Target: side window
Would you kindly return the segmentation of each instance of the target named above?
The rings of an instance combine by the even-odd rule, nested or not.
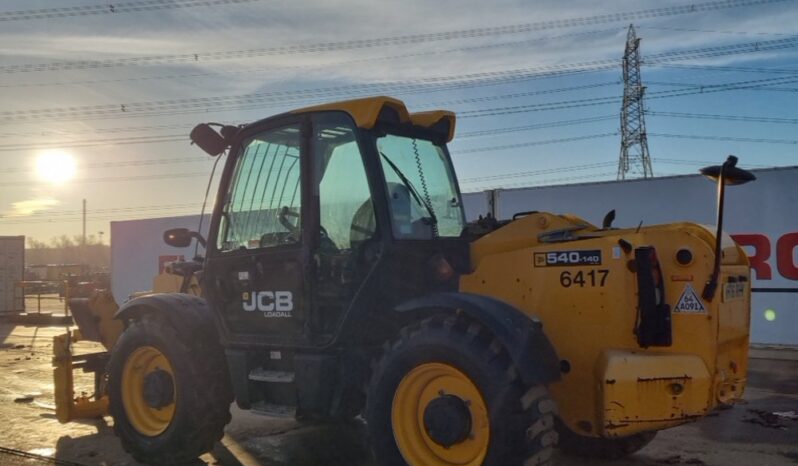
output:
[[[315,117],[314,126],[315,170],[318,183],[321,236],[321,247],[329,251],[346,251],[354,249],[375,234],[376,224],[367,175],[351,123],[347,117],[339,114],[331,113]]]
[[[430,239],[435,236],[448,237],[459,237],[465,226],[465,221],[452,166],[445,154],[443,147],[429,140],[417,139],[398,135],[388,134],[377,139],[377,146],[385,178],[394,237],[398,239]]]
[[[246,140],[239,154],[230,188],[225,199],[217,246],[222,251],[271,247],[299,243],[301,224],[300,147],[301,137],[300,126],[296,124],[266,131]]]

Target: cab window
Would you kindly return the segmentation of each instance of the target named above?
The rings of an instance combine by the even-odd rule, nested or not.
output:
[[[300,243],[301,217],[300,157],[301,135],[300,126],[296,124],[265,131],[244,141],[238,156],[230,188],[224,201],[217,246],[222,251],[275,247]]]
[[[353,129],[348,117],[336,113],[314,116],[314,138],[316,173],[319,198],[319,211],[322,240],[328,248],[333,247],[338,250],[349,250],[374,235],[376,224],[367,175]]]

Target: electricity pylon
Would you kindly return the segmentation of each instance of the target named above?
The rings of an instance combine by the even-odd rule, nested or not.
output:
[[[636,35],[634,27],[630,24],[628,31],[623,63],[624,92],[621,113],[621,147],[617,178],[619,180],[638,177],[647,178],[653,177],[652,167],[648,149],[644,115],[644,96],[645,88],[642,84],[640,69],[640,54],[639,47],[640,39]]]

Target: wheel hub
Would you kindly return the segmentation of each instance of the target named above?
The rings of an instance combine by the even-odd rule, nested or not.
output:
[[[453,395],[442,395],[429,403],[425,409],[423,417],[424,427],[431,440],[440,445],[447,448],[462,442],[468,438],[471,432],[472,426],[471,414],[467,405],[461,398]]]
[[[157,347],[146,345],[137,348],[128,355],[122,369],[121,392],[122,402],[127,419],[135,430],[142,435],[153,437],[160,435],[168,428],[174,418],[176,406],[177,390],[173,367],[167,357]]]
[[[489,449],[491,429],[487,406],[477,386],[466,374],[449,364],[437,362],[427,362],[417,366],[407,373],[398,384],[391,407],[391,424],[395,441],[400,453],[407,464],[430,466],[477,466],[482,465]]]
[[[143,397],[148,406],[152,408],[159,409],[172,404],[174,400],[174,383],[171,374],[157,367],[155,370],[145,375],[143,383]]]

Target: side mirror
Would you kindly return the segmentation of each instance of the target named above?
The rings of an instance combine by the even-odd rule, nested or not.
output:
[[[164,232],[163,237],[165,243],[173,247],[182,248],[190,246],[192,238],[191,231],[186,228],[174,228]]]
[[[190,134],[191,141],[211,156],[217,156],[223,153],[229,145],[227,140],[220,133],[215,130],[207,123],[203,123],[194,127]]]
[[[206,240],[200,233],[184,228],[174,228],[164,232],[163,237],[165,243],[173,247],[182,248],[190,246],[191,240],[195,238],[203,248],[206,246]]]

